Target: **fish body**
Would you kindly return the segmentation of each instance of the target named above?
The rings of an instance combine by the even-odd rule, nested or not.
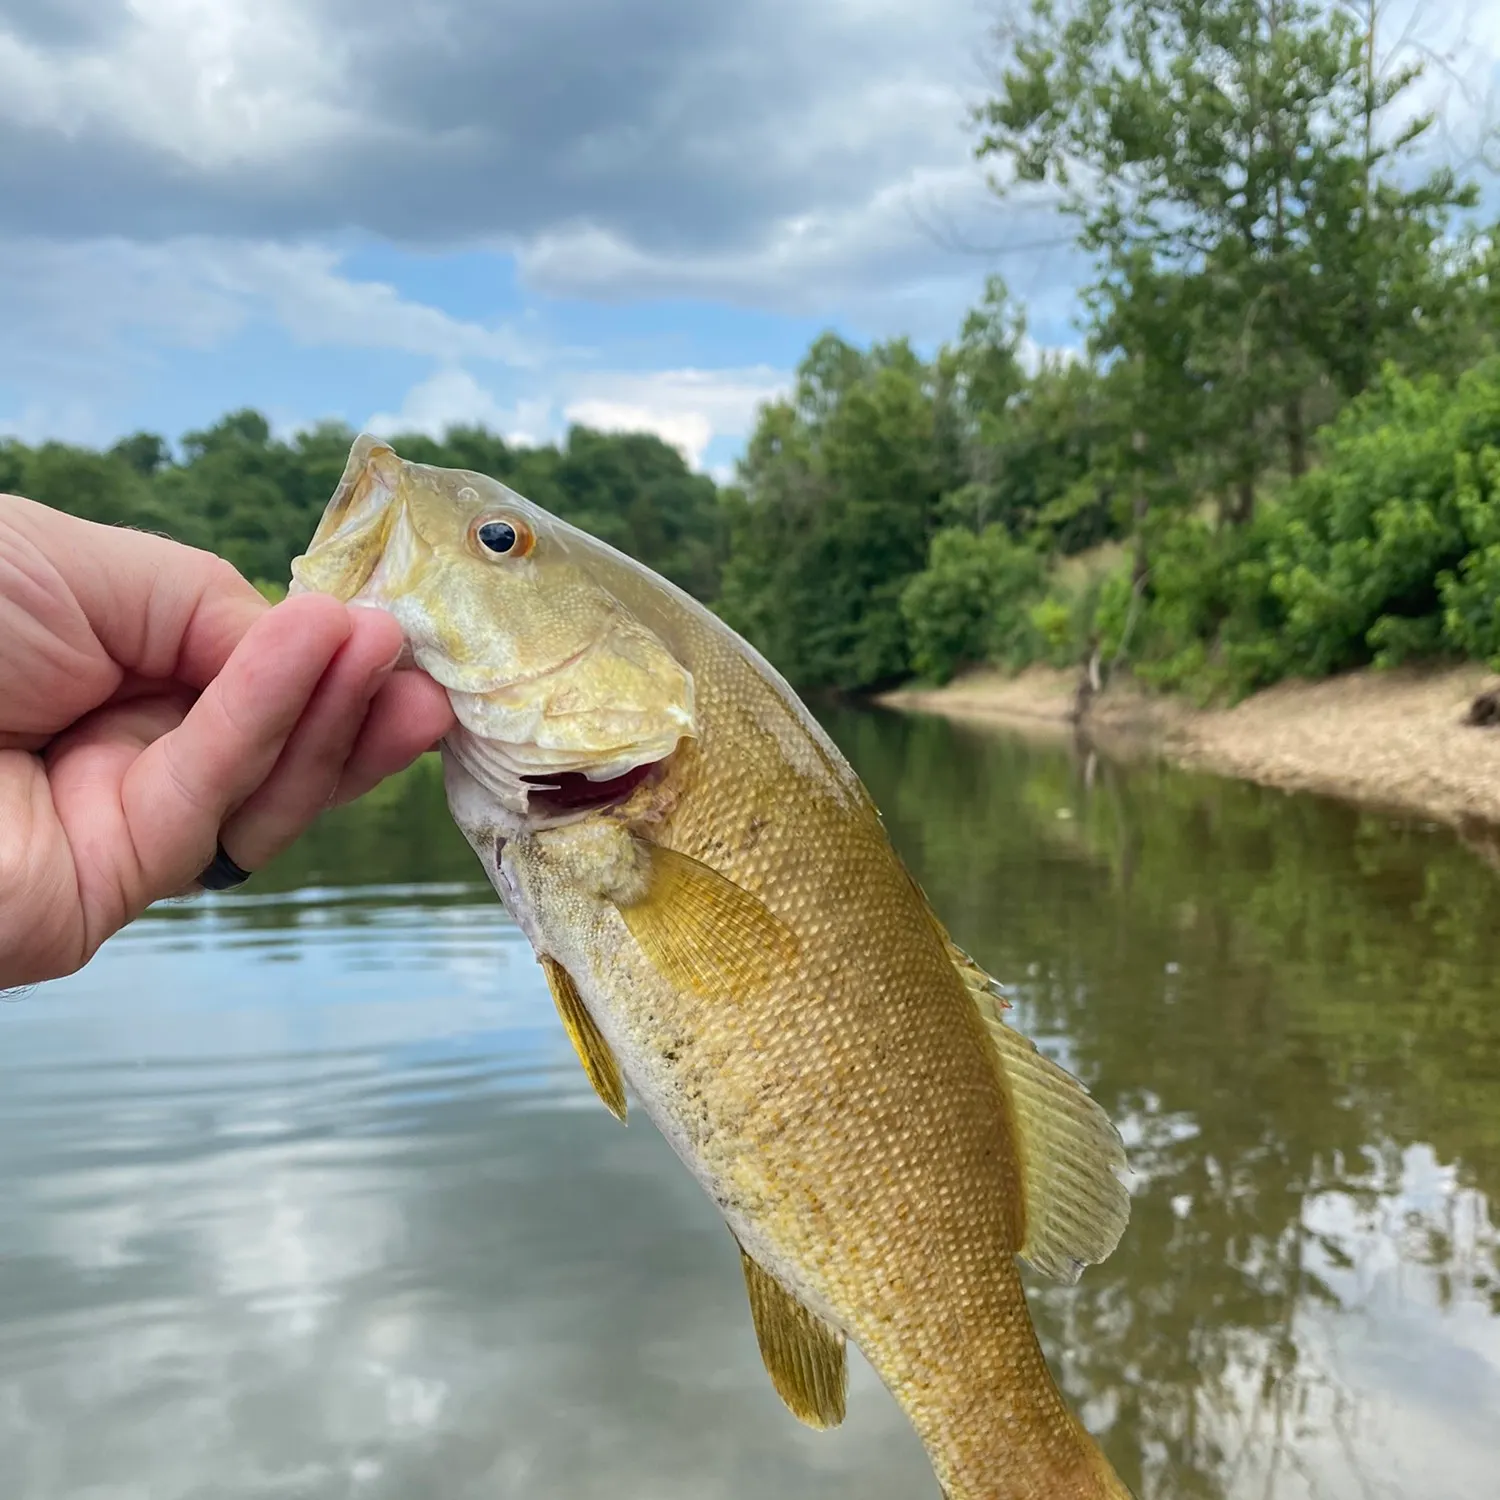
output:
[[[1020,1280],[1018,1254],[1064,1281],[1111,1252],[1126,1223],[1120,1140],[1084,1089],[1003,1022],[994,982],[956,949],[892,847],[875,806],[843,756],[777,672],[708,610],[647,569],[480,475],[410,465],[363,437],[307,554],[294,565],[295,584],[390,610],[403,625],[416,664],[449,687],[460,723],[443,747],[449,806],[499,894],[537,952],[566,1026],[604,1103],[624,1117],[625,1083],[718,1207],[740,1248],[762,1356],[788,1408],[815,1427],[844,1417],[846,1340],[860,1347],[914,1425],[948,1500],[1117,1500],[1130,1494],[1061,1397],[1039,1348]]]

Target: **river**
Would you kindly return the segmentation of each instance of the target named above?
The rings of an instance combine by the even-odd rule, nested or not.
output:
[[[112,941],[83,973],[0,1005],[0,1494],[27,1500],[937,1500],[929,1467],[893,1402],[855,1357],[847,1424],[831,1435],[804,1431],[780,1407],[760,1369],[734,1246],[705,1198],[643,1118],[622,1130],[597,1103],[563,1036],[539,971],[448,820],[430,760],[325,823],[242,892],[160,908]],[[1014,990],[1015,1021],[1085,1079],[1122,1127],[1132,1159],[1133,1219],[1119,1250],[1070,1290],[1028,1281],[1052,1367],[1141,1500],[1470,1500],[1495,1491],[1500,1431],[1500,876],[1446,831],[1316,800],[917,717],[839,709],[824,716],[883,808],[893,837],[957,939]]]

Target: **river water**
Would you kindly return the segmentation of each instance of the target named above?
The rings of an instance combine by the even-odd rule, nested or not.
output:
[[[868,1367],[854,1359],[849,1420],[833,1435],[804,1431],[780,1408],[758,1363],[734,1246],[706,1200],[643,1118],[623,1131],[595,1101],[563,1035],[539,972],[446,816],[435,764],[426,762],[325,824],[243,892],[158,910],[110,943],[84,973],[0,1005],[0,1494],[9,1500],[910,1500],[938,1494],[918,1445]],[[836,709],[825,716],[884,810],[894,839],[959,941],[1015,990],[1017,1022],[1083,1077],[1123,1128],[1134,1169],[1132,1223],[1117,1253],[1070,1290],[1029,1283],[1053,1369],[1142,1500],[1476,1500],[1500,1489],[1500,876],[1447,832],[1336,805],[917,718]]]

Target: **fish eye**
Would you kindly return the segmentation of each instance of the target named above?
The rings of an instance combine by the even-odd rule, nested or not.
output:
[[[471,529],[471,539],[481,553],[493,558],[525,556],[534,541],[530,529],[518,518],[505,518],[492,516],[475,521]]]
[[[476,535],[481,545],[491,552],[502,555],[512,551],[518,539],[514,529],[508,522],[495,520],[484,523],[477,530]]]

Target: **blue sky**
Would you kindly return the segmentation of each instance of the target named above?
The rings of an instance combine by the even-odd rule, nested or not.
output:
[[[978,0],[458,0],[136,0],[0,0],[0,433],[101,443],[141,426],[175,436],[241,405],[258,406],[283,430],[329,416],[385,430],[476,420],[523,440],[558,436],[570,421],[659,431],[702,467],[722,471],[741,447],[758,403],[780,390],[813,335],[830,325],[859,340],[907,332],[926,348],[952,333],[987,272],[1000,269],[1028,307],[1032,338],[1049,347],[1074,343],[1075,290],[1086,268],[1067,248],[1026,249],[1063,231],[1043,197],[997,204],[974,160],[966,107],[985,96],[995,10]],[[1430,6],[1426,34],[1448,47],[1464,29],[1483,48],[1500,30],[1500,0],[1464,12]]]

